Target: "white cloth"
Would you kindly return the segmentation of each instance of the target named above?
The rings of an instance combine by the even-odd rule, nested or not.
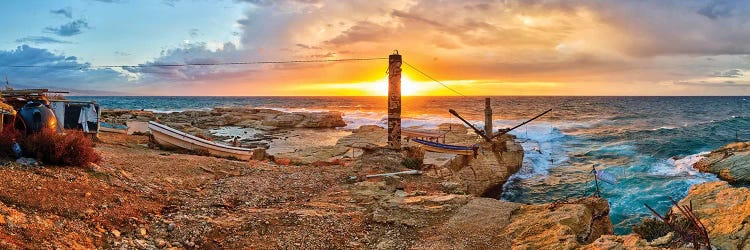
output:
[[[52,102],[51,105],[57,120],[57,127],[58,133],[61,133],[64,128],[65,114],[65,110],[66,104],[63,102]]]
[[[83,106],[81,107],[81,111],[79,117],[78,123],[82,125],[83,131],[87,133],[89,132],[88,123],[86,122],[98,122],[98,113],[97,113],[94,105],[92,104],[87,105],[89,106]]]

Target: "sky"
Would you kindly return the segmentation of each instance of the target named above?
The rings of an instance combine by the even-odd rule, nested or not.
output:
[[[617,1],[613,0],[476,0],[454,1],[424,0],[355,0],[341,1],[307,0],[36,0],[34,1],[1,1],[3,30],[0,34],[0,74],[16,87],[43,87],[86,95],[331,96],[340,95],[385,95],[387,87],[387,60],[284,64],[168,67],[97,67],[110,65],[143,66],[166,64],[346,59],[353,58],[385,58],[396,49],[407,63],[465,95],[636,95],[750,95],[750,77],[743,74],[750,69],[750,1],[706,0]],[[404,95],[457,95],[405,65],[402,88]],[[7,66],[39,66],[23,68]]]

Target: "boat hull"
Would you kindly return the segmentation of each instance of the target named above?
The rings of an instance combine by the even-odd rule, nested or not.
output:
[[[211,155],[222,157],[235,158],[241,160],[249,160],[252,156],[252,149],[228,146],[209,141],[183,132],[159,123],[153,122],[149,122],[149,129],[155,141],[160,145],[167,148],[180,148],[200,152],[206,152]]]

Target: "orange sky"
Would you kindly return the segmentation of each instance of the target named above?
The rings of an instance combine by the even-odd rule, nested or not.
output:
[[[396,48],[406,61],[465,95],[750,95],[750,80],[744,74],[750,64],[750,8],[748,1],[673,0],[655,1],[598,1],[576,0],[523,1],[517,0],[497,1],[483,0],[445,1],[433,0],[353,1],[307,0],[235,0],[218,7],[202,2],[178,1],[169,6],[149,9],[175,18],[162,18],[147,28],[152,34],[139,30],[143,25],[127,25],[113,15],[68,16],[80,28],[62,38],[39,36],[36,30],[15,42],[37,42],[36,47],[18,47],[14,50],[0,51],[0,62],[36,64],[75,64],[74,70],[50,70],[14,69],[4,72],[17,81],[32,84],[60,84],[53,87],[81,90],[104,90],[122,94],[149,95],[252,95],[265,96],[326,95],[384,95],[387,60],[369,61],[261,65],[121,68],[90,68],[86,65],[199,63],[337,59],[387,57]],[[456,95],[404,65],[404,95]],[[145,9],[120,6],[138,4],[123,1],[109,4],[95,3],[97,13],[125,11],[124,16],[140,16]],[[203,9],[222,17],[209,20],[194,17]],[[75,13],[85,13],[88,4],[70,9]],[[65,25],[39,29],[60,31]],[[47,9],[38,15],[50,15]]]

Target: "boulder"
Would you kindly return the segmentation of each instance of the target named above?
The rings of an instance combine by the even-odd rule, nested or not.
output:
[[[740,142],[729,144],[704,156],[704,158],[695,163],[693,167],[703,172],[707,172],[716,174],[721,179],[732,183],[737,182],[750,183],[750,155],[750,142]]]
[[[512,213],[512,221],[503,233],[512,240],[512,249],[573,249],[592,242],[601,236],[613,234],[613,226],[609,217],[609,205],[606,199],[590,197],[575,201],[550,205],[524,205]]]
[[[474,160],[468,156],[462,156],[468,159],[453,161],[451,165],[452,173],[450,180],[464,184],[468,193],[483,197],[498,198],[502,191],[503,184],[515,173],[519,170],[522,165],[524,151],[517,143],[512,140],[508,140],[494,143],[504,145],[506,150],[502,151],[492,150],[498,145],[493,145],[489,143],[483,142],[479,144],[480,148],[477,156]]]
[[[711,244],[719,249],[750,249],[750,188],[742,187],[732,187],[727,182],[719,181],[698,184],[691,187],[687,196],[678,203],[682,205],[688,205],[692,204],[693,211],[705,226],[709,234]]]
[[[526,205],[487,198],[474,197],[458,209],[436,229],[432,229],[427,233],[428,237],[417,243],[413,248],[418,249],[579,249],[593,242],[603,235],[613,235],[613,226],[609,219],[609,206],[606,200],[599,198],[589,197],[554,206],[546,204],[538,205]],[[603,246],[623,245],[627,241],[617,240],[613,243],[601,240],[597,249],[612,249]],[[634,246],[648,243],[632,240],[626,245]]]
[[[602,250],[625,249],[640,249],[645,250],[658,249],[662,249],[662,248],[650,246],[650,245],[646,240],[641,238],[636,234],[623,235],[625,236],[617,235],[603,235],[596,240],[590,244],[585,246],[584,249],[591,250]]]

